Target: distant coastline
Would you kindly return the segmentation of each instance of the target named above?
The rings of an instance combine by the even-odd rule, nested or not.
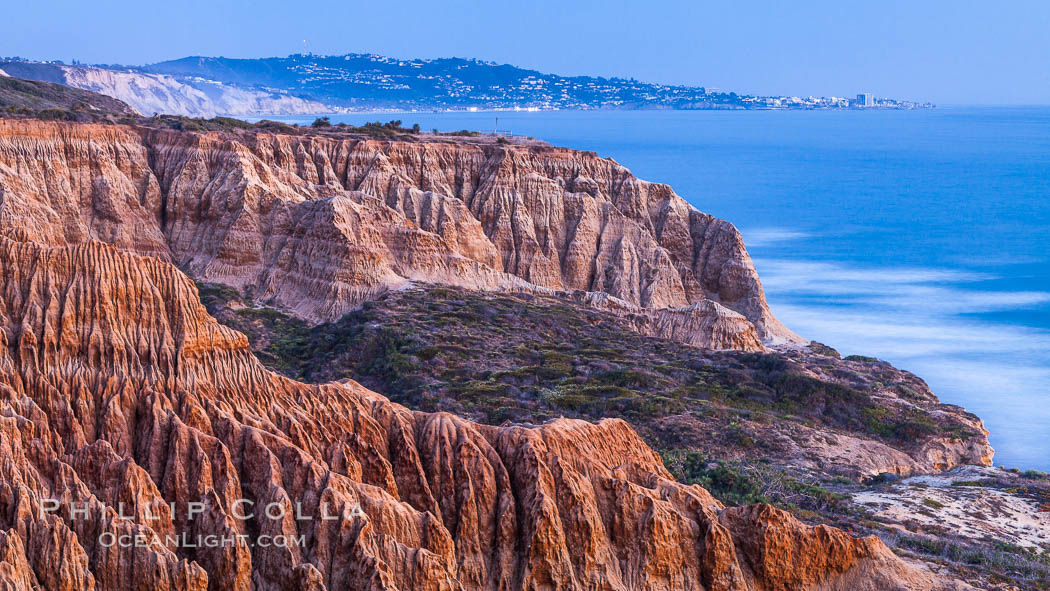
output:
[[[220,115],[255,117],[325,113],[616,110],[902,110],[934,108],[931,103],[876,96],[866,91],[847,96],[766,96],[741,94],[716,88],[646,83],[632,79],[582,76],[567,77],[472,59],[400,60],[372,54],[350,54],[338,56],[296,54],[280,58],[238,59],[207,57],[191,57],[141,66],[66,64],[60,61],[39,62],[16,57],[0,58],[0,76],[56,83],[117,98],[147,116],[155,113],[201,117]]]

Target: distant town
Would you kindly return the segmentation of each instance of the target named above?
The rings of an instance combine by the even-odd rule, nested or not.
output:
[[[868,91],[850,96],[756,96],[716,88],[646,83],[634,79],[581,76],[567,77],[473,59],[453,58],[422,60],[403,60],[371,54],[324,55],[296,54],[285,57],[242,59],[215,57],[190,57],[143,66],[66,64],[59,61],[38,62],[17,58],[0,58],[0,75],[60,83],[124,99],[144,114],[155,111],[190,115],[213,114],[277,114],[387,110],[424,111],[648,109],[738,109],[917,109],[934,107],[929,103],[876,96]]]

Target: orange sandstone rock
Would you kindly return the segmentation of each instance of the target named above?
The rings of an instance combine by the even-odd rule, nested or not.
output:
[[[185,590],[292,589],[459,590],[590,589],[629,590],[941,589],[929,572],[903,564],[875,538],[855,539],[838,530],[807,527],[779,510],[763,506],[725,509],[702,488],[674,483],[659,458],[621,419],[590,423],[563,419],[541,426],[480,426],[450,415],[413,412],[351,382],[310,386],[269,373],[251,354],[244,336],[218,324],[199,303],[193,283],[171,264],[94,241],[51,247],[24,240],[0,238],[0,587],[14,589]],[[187,545],[178,541],[210,538],[228,543]],[[113,539],[143,539],[141,545],[108,544]],[[167,516],[151,520],[164,504],[174,508]],[[282,537],[297,544],[264,544]]]
[[[0,229],[23,228],[32,239],[48,244],[78,244],[96,238],[124,249],[174,262],[197,279],[222,283],[247,291],[256,301],[279,306],[313,322],[334,320],[375,295],[417,281],[478,289],[558,291],[635,319],[639,331],[705,347],[759,350],[765,344],[801,341],[769,312],[757,275],[738,232],[731,224],[695,210],[665,185],[641,181],[616,162],[590,153],[545,146],[429,141],[399,141],[287,135],[196,133],[112,126],[0,120]]]

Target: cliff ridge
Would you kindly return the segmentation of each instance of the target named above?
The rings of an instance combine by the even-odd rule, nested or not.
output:
[[[331,321],[382,293],[418,282],[485,290],[529,290],[564,294],[614,313],[639,316],[639,330],[706,348],[760,350],[765,345],[804,342],[776,320],[766,305],[760,282],[738,232],[731,224],[695,210],[665,185],[641,181],[616,162],[587,153],[541,145],[509,145],[448,141],[401,141],[256,133],[191,133],[157,129],[11,121],[0,121],[0,227],[26,227],[32,235],[53,244],[74,244],[93,238],[175,263],[196,278],[250,291],[255,301],[285,309],[311,322]]]

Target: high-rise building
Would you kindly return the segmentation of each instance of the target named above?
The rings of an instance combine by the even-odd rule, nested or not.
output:
[[[861,93],[857,94],[855,102],[856,106],[867,107],[873,107],[875,104],[873,94],[869,93]]]

